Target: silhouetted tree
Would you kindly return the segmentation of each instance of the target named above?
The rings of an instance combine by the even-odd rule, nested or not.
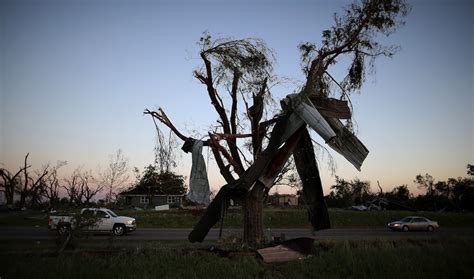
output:
[[[391,196],[392,197],[399,201],[405,202],[409,200],[410,198],[410,192],[407,185],[401,185],[396,187],[390,192]]]
[[[218,124],[216,129],[210,132],[206,144],[210,147],[222,175],[228,184],[233,183],[237,177],[242,177],[250,165],[258,159],[264,149],[265,137],[275,119],[265,119],[265,104],[271,99],[267,84],[273,80],[272,71],[273,56],[263,41],[256,39],[246,39],[242,40],[222,39],[214,40],[206,33],[200,40],[201,48],[200,56],[204,64],[203,68],[195,71],[194,76],[206,87],[209,98],[218,116]],[[336,82],[340,89],[340,98],[349,98],[350,93],[360,89],[364,81],[366,65],[371,66],[375,58],[381,56],[392,56],[397,47],[382,45],[375,40],[380,34],[389,35],[402,23],[402,18],[406,15],[408,8],[403,0],[366,0],[359,3],[353,3],[345,9],[341,16],[335,15],[335,25],[324,32],[321,44],[305,43],[300,44],[302,68],[306,76],[306,81],[299,94],[305,96],[316,96],[324,98],[338,94],[329,84],[334,80],[328,72],[329,68],[336,63],[339,58],[348,57],[351,61],[345,77],[341,82]],[[252,185],[243,199],[244,233],[244,242],[252,246],[257,246],[263,242],[263,213],[262,206],[264,195],[267,190],[264,184],[258,182]],[[192,139],[180,132],[173,124],[161,108],[157,111],[145,111],[166,125],[183,141],[188,142]],[[244,146],[236,141],[243,138],[251,138],[250,150],[252,158],[246,158],[240,147]],[[238,96],[243,96],[244,114],[239,114]],[[247,118],[249,131],[245,131],[241,120]],[[229,99],[222,98],[221,91],[228,91]],[[313,174],[318,178],[320,174]],[[230,100],[226,105],[225,100]],[[350,120],[347,125],[351,125]]]
[[[373,196],[370,191],[370,181],[363,181],[358,178],[348,181],[336,175],[336,183],[330,187],[331,191],[327,198],[331,206],[340,207],[346,207],[355,204],[362,204],[373,198]]]
[[[356,178],[350,182],[351,192],[352,197],[354,205],[355,204],[361,204],[365,202],[371,197],[370,190],[370,182],[368,181],[363,181],[358,178]]]
[[[183,176],[175,174],[171,172],[160,172],[155,165],[148,165],[145,169],[138,184],[134,187],[146,189],[154,195],[160,195],[164,194],[171,195],[180,195],[185,193],[186,189]]]
[[[93,198],[105,188],[105,186],[100,184],[98,185],[96,180],[94,176],[92,175],[92,171],[83,171],[80,176],[81,182],[81,189],[82,195],[84,198],[84,202],[83,202],[86,206],[90,205]]]
[[[21,177],[22,185],[18,185],[17,189],[20,194],[20,199],[19,204],[20,208],[25,206],[27,197],[29,197],[32,205],[40,203],[41,196],[43,183],[43,179],[45,178],[48,173],[48,168],[44,168],[42,171],[38,171],[35,177],[30,176],[28,169],[32,166],[27,163],[29,154],[25,156],[23,172],[23,177]]]
[[[339,177],[340,176],[336,176],[336,183],[329,188],[332,190],[327,198],[328,199],[328,203],[330,206],[339,207],[347,207],[351,205],[352,199],[351,190],[351,186],[349,182],[344,179]]]
[[[22,167],[15,173],[11,173],[11,172],[4,168],[0,168],[0,178],[1,176],[2,180],[0,183],[0,187],[2,188],[5,193],[8,208],[13,206],[14,195],[16,190],[19,186],[21,183],[21,176],[24,172],[24,169],[28,167],[29,166],[24,166],[26,167]],[[25,157],[25,161],[28,155],[28,154]]]
[[[41,201],[41,195],[43,191],[44,179],[48,173],[48,168],[44,168],[40,171],[36,171],[33,177],[28,170],[32,167],[28,163],[29,152],[24,157],[24,164],[19,171],[14,174],[3,168],[0,169],[0,177],[3,179],[0,182],[0,187],[4,189],[7,201],[7,206],[12,207],[15,192],[20,194],[19,206],[22,207],[26,205],[27,198],[29,198],[30,204],[39,204]]]
[[[429,196],[433,195],[434,191],[434,179],[430,174],[426,173],[424,176],[420,174],[417,175],[414,181],[414,183],[418,184],[418,186],[417,187],[421,189],[426,189],[427,193]]]
[[[163,133],[159,128],[154,118],[152,117],[154,122],[157,134],[156,139],[154,151],[155,154],[154,165],[157,166],[159,173],[165,173],[172,172],[173,168],[175,168],[177,164],[176,163],[176,156],[175,151],[177,147],[177,139],[173,136],[172,131],[170,131],[167,140]]]
[[[452,199],[457,208],[467,210],[474,210],[474,180],[467,178],[460,178],[460,177],[456,179],[452,178],[448,180],[450,185],[452,185]]]
[[[118,149],[113,155],[110,155],[109,163],[107,167],[104,171],[99,174],[101,180],[100,183],[107,191],[105,199],[106,203],[111,203],[115,196],[116,192],[122,190],[121,188],[129,179],[129,174],[128,159],[124,157],[122,150]]]
[[[43,169],[49,169],[48,175],[42,180],[42,184],[41,188],[42,190],[41,195],[48,200],[49,206],[53,206],[59,201],[60,179],[58,176],[58,170],[62,167],[68,163],[65,161],[58,161],[56,166],[52,167],[48,164],[44,166],[43,165]]]
[[[97,185],[91,171],[84,171],[81,167],[77,167],[70,176],[64,179],[65,184],[61,187],[66,190],[70,205],[76,205],[76,206],[85,204],[89,205],[94,196],[95,196],[99,193],[104,189],[104,185]]]
[[[448,179],[448,182],[443,181],[439,181],[434,184],[434,189],[438,195],[444,196],[447,200],[450,196],[451,190],[450,184]]]
[[[64,179],[65,185],[62,185],[62,188],[67,191],[66,192],[69,202],[70,205],[79,205],[82,203],[83,197],[83,193],[81,190],[81,181],[82,183],[81,175],[82,169],[80,168],[76,168],[71,175]]]

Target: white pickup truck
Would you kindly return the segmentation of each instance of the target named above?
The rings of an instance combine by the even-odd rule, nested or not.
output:
[[[136,230],[136,221],[134,218],[123,216],[119,216],[109,209],[105,208],[83,208],[79,216],[63,215],[52,215],[49,217],[48,226],[50,230],[57,230],[58,233],[62,235],[69,233],[70,230],[76,228],[79,220],[80,224],[80,227],[86,231],[107,232],[112,232],[114,235],[119,236],[123,235],[127,232],[132,232]]]

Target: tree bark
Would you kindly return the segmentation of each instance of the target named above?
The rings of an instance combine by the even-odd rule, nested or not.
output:
[[[24,166],[24,184],[23,191],[21,191],[20,196],[20,207],[23,208],[26,202],[26,196],[28,188],[28,183],[29,181],[27,169],[28,168],[27,161],[29,154],[28,152],[26,156],[25,155]]]
[[[257,181],[252,189],[245,198],[243,204],[242,211],[243,209],[244,227],[243,242],[253,248],[257,248],[262,246],[265,242],[263,230],[263,203],[265,188],[263,184]]]

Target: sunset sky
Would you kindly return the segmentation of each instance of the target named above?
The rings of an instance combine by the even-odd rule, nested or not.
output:
[[[155,132],[152,120],[142,114],[144,109],[162,107],[180,130],[190,135],[205,135],[216,117],[204,88],[191,74],[200,65],[198,41],[204,30],[215,36],[239,38],[255,37],[263,39],[276,53],[275,74],[289,81],[270,89],[277,100],[294,91],[304,81],[297,46],[301,41],[321,42],[321,32],[333,25],[332,16],[351,1],[260,0],[236,1],[119,1],[106,0],[92,1],[0,1],[0,166],[15,171],[20,166],[27,151],[34,170],[46,163],[67,160],[69,165],[62,170],[64,176],[78,166],[94,170],[107,164],[108,156],[121,147],[131,166],[141,169],[152,162]],[[336,174],[347,179],[359,178],[372,181],[372,190],[377,190],[377,179],[386,191],[406,183],[412,192],[418,193],[413,181],[417,174],[429,173],[437,180],[466,175],[466,165],[474,162],[474,71],[473,20],[474,2],[467,0],[410,1],[412,8],[405,25],[389,38],[382,38],[383,43],[401,45],[401,50],[392,58],[379,58],[373,74],[368,75],[360,94],[352,95],[358,136],[370,151],[360,173],[338,153],[332,152],[337,164]],[[323,159],[320,163],[325,195],[335,180]],[[175,171],[189,177],[190,155],[179,151],[179,166]],[[211,164],[209,168],[212,189],[218,189],[223,183],[215,166]],[[329,69],[335,77],[342,77],[346,64]],[[316,133],[313,138],[320,143],[325,143]],[[203,152],[206,159],[208,152],[206,147]],[[280,186],[279,191],[289,191]]]

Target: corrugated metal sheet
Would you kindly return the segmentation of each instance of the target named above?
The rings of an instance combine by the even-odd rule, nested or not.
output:
[[[353,133],[348,130],[340,120],[332,118],[327,118],[328,122],[334,130],[338,136],[327,142],[329,146],[343,156],[360,171],[363,162],[368,155],[369,151],[365,146]]]
[[[292,94],[287,96],[287,101],[291,106],[296,114],[308,125],[320,135],[326,142],[336,136],[335,132],[333,131],[331,127],[324,118],[313,105],[311,101],[307,97],[297,94]]]

